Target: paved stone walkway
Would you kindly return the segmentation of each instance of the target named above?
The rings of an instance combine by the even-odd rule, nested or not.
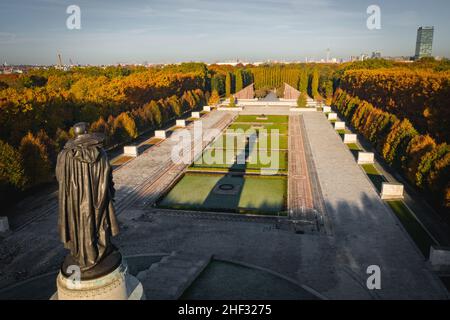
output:
[[[116,192],[117,211],[119,215],[126,208],[135,206],[142,207],[154,203],[178,176],[182,174],[184,170],[189,164],[183,163],[174,163],[171,157],[172,151],[177,144],[179,140],[169,138],[159,144],[154,146],[136,158],[114,172],[114,180]],[[214,111],[202,118],[202,130],[206,134],[207,130],[214,129],[221,131],[225,129],[233,119],[232,115],[226,112]],[[192,138],[190,150],[185,151],[190,152],[192,159],[196,158],[214,137],[209,137],[209,141],[202,141],[202,136],[194,137],[194,124],[184,128],[184,134],[189,133]],[[202,148],[195,148],[193,144],[198,144]]]
[[[291,115],[289,118],[289,148],[288,146],[289,154],[288,187],[288,201],[287,205],[290,216],[304,218],[305,214],[304,215],[305,210],[314,208],[312,193],[307,166],[303,140],[301,132],[300,121],[300,115]]]
[[[334,244],[339,250],[333,258],[322,263],[339,264],[344,264],[349,274],[362,279],[367,278],[366,269],[369,265],[377,265],[381,267],[382,285],[383,290],[374,293],[384,299],[397,298],[444,298],[446,293],[440,281],[430,270],[423,257],[398,220],[379,196],[377,192],[348,149],[322,113],[304,113],[305,125],[329,217],[331,221],[334,238]]]

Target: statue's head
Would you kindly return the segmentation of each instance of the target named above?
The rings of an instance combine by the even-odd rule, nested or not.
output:
[[[88,123],[84,122],[81,122],[77,123],[73,126],[75,137],[78,137],[80,135],[87,134],[88,132]]]

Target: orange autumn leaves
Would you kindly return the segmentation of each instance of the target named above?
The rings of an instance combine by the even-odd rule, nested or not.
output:
[[[450,209],[450,146],[446,143],[437,143],[429,134],[420,134],[408,119],[401,120],[395,115],[375,107],[369,102],[353,96],[339,88],[335,93],[333,100],[333,104],[349,121],[352,126],[375,146],[387,163],[400,170],[411,183],[423,190],[442,207]]]

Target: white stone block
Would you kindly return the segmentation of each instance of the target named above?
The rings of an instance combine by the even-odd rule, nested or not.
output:
[[[336,121],[334,124],[335,131],[336,130],[340,130],[345,129],[345,122],[340,121]]]
[[[191,115],[192,119],[193,118],[199,119],[200,117],[200,112],[192,112]]]
[[[203,109],[203,111],[210,112],[211,111],[211,107],[209,106],[204,106]]]
[[[438,271],[450,271],[450,247],[431,246],[429,260],[433,270]]]
[[[335,113],[328,113],[328,120],[337,120],[337,114]]]
[[[358,152],[358,156],[357,163],[360,164],[373,164],[374,162],[374,153],[368,152]]]
[[[395,183],[391,183],[383,182],[382,185],[381,195],[381,199],[385,200],[402,199],[403,199],[403,195],[404,187],[402,184]]]
[[[8,218],[5,216],[0,216],[0,233],[9,231],[9,227]]]
[[[155,137],[161,139],[166,139],[166,131],[164,130],[156,130],[155,133]]]
[[[179,127],[186,127],[186,121],[184,120],[176,120],[176,126]]]
[[[331,107],[327,106],[324,106],[323,108],[323,112],[326,113],[332,112],[331,111]]]
[[[138,146],[125,146],[124,149],[124,155],[126,156],[137,157],[139,154],[138,150]]]
[[[357,135],[355,134],[344,134],[344,143],[348,144],[349,143],[356,143],[357,141]]]

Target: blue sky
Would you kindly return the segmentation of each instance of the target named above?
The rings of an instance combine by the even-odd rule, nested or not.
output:
[[[66,63],[70,57],[75,62],[85,64],[107,64],[121,62],[137,63],[152,62],[204,61],[209,62],[236,59],[256,61],[269,59],[304,60],[305,56],[318,59],[325,57],[327,48],[331,49],[331,56],[343,58],[379,50],[385,55],[414,55],[417,26],[423,25],[435,25],[434,55],[450,57],[450,0],[394,0],[388,1],[377,0],[222,0],[130,0],[126,1],[44,0],[2,0],[0,4],[0,61],[6,61],[11,64],[55,64],[57,52],[61,53]],[[66,28],[66,7],[73,4],[81,7],[81,30],[70,30]],[[367,15],[366,10],[372,3],[381,7],[381,30],[369,30],[366,26]]]

